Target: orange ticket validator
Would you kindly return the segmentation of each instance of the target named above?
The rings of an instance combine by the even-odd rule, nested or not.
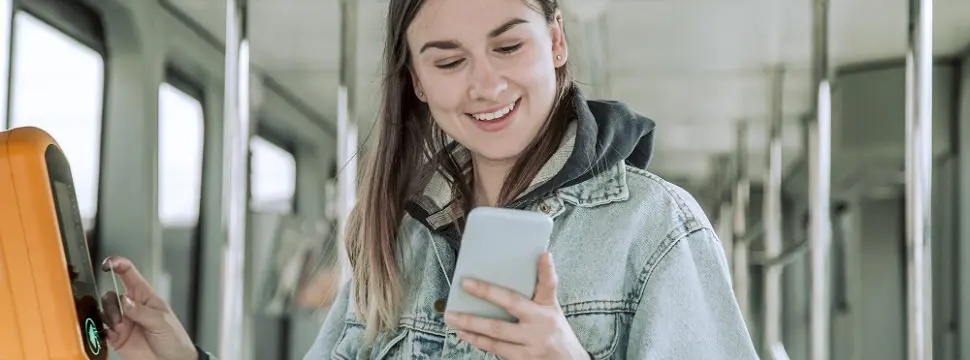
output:
[[[108,360],[108,352],[95,277],[80,217],[71,171],[66,156],[53,138],[42,130],[30,126],[0,132],[0,320],[0,359]]]

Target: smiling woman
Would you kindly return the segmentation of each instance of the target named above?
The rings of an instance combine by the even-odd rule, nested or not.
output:
[[[700,206],[689,193],[645,170],[653,154],[655,123],[621,102],[587,100],[569,73],[569,49],[557,0],[390,0],[387,20],[382,95],[377,141],[367,158],[358,199],[346,225],[345,239],[353,278],[342,285],[306,359],[474,359],[499,357],[505,359],[705,358],[750,359],[758,358],[732,290],[724,251]],[[540,212],[553,221],[547,252],[536,257],[535,293],[533,297],[478,279],[454,277],[459,252],[476,250],[461,244],[468,215],[474,207],[495,207]],[[199,354],[172,315],[167,308],[125,258],[108,258],[128,288],[149,289],[124,302],[126,318],[108,334],[109,344],[128,358],[188,358]],[[461,286],[471,296],[503,308],[515,321],[445,311],[453,286]],[[526,236],[528,230],[503,221],[504,231]],[[491,254],[505,254],[514,250],[498,248]],[[496,255],[492,262],[513,261]]]
[[[354,279],[343,286],[307,359],[354,358],[367,355],[388,359],[469,358],[491,353],[506,359],[567,358],[706,358],[716,353],[731,359],[757,358],[730,286],[723,251],[705,215],[690,194],[644,170],[652,154],[654,123],[618,102],[585,100],[568,71],[569,51],[557,0],[502,0],[473,2],[452,0],[391,0],[387,19],[383,91],[378,142],[365,168],[362,193],[348,224],[348,249]],[[501,306],[518,319],[512,322],[441,311],[449,293],[466,215],[477,205],[541,211],[554,219],[555,225],[548,252],[539,259],[536,297],[532,298],[479,281],[460,281],[469,293]]]

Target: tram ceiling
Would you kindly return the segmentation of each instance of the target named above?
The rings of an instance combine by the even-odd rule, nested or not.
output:
[[[750,121],[752,180],[760,180],[765,131],[769,110],[769,65],[784,65],[783,121],[786,134],[800,132],[800,117],[811,111],[811,0],[753,0],[726,2],[711,0],[668,1],[636,0],[610,0],[604,9],[605,25],[600,53],[586,46],[591,43],[575,15],[566,23],[571,41],[571,52],[581,73],[588,71],[580,66],[598,61],[605,65],[608,86],[603,95],[624,101],[660,123],[654,171],[664,176],[701,181],[711,174],[711,157],[733,152],[733,125],[740,120]],[[253,63],[330,121],[335,119],[339,62],[339,0],[300,0],[278,1],[249,0],[252,7],[250,28]],[[830,0],[830,65],[833,71],[841,67],[902,58],[906,45],[907,4],[905,0]],[[358,38],[357,118],[361,120],[361,139],[366,138],[377,107],[380,61],[383,48],[383,21],[388,1],[364,0],[359,1]],[[934,13],[934,52],[939,56],[951,56],[970,46],[970,3],[965,0],[937,0]],[[224,33],[224,0],[158,0],[168,2],[190,16],[221,40]],[[801,153],[801,137],[785,137],[785,162]],[[679,135],[708,125],[712,131],[698,131],[686,142],[675,141]],[[579,0],[567,0],[567,7]]]

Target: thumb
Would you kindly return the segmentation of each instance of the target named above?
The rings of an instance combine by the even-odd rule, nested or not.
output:
[[[130,318],[133,322],[138,324],[150,332],[164,332],[166,327],[165,315],[163,311],[151,308],[145,305],[134,302],[131,298],[126,295],[122,295],[122,300],[123,316]]]
[[[538,274],[538,281],[535,295],[533,301],[540,305],[547,306],[558,306],[557,294],[558,278],[555,269],[551,253],[545,251],[539,259]]]

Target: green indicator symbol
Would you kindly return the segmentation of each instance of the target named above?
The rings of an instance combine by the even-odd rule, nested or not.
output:
[[[85,322],[85,331],[87,338],[87,343],[89,348],[94,355],[98,355],[102,351],[100,336],[97,328],[95,322],[91,318],[87,318]]]

